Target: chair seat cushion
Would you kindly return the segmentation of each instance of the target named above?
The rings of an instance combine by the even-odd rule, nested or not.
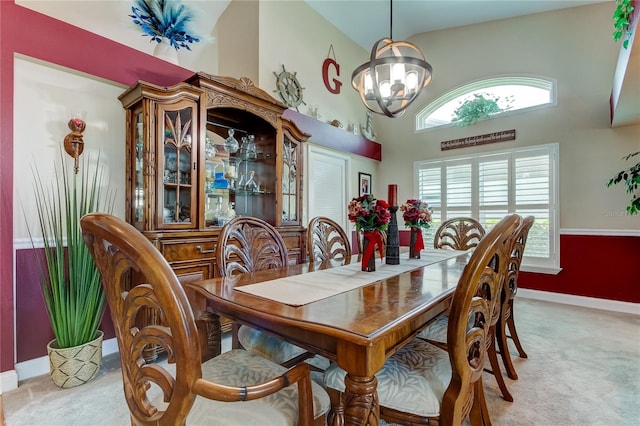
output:
[[[381,406],[423,417],[438,417],[444,392],[451,379],[451,368],[448,353],[420,339],[414,339],[388,359],[383,367],[376,375],[378,382],[378,396]],[[326,387],[343,392],[345,388],[344,381],[346,373],[334,363],[326,370],[324,378]]]
[[[246,326],[241,326],[238,331],[238,339],[243,348],[253,353],[268,359],[278,364],[280,364],[305,353],[305,349],[299,347],[263,332]]]
[[[448,315],[441,315],[426,328],[418,334],[418,338],[425,339],[445,343],[446,343],[447,339]]]
[[[226,426],[249,425],[296,425],[298,421],[298,408],[297,383],[274,394],[253,401],[233,402],[214,401],[198,396],[187,418],[186,424],[191,425],[213,424]],[[237,387],[255,385],[265,381],[273,379],[284,373],[287,369],[268,360],[241,349],[236,349],[224,353],[202,364],[202,375],[203,379],[219,384]],[[326,414],[330,407],[329,397],[324,389],[316,383],[312,382],[314,419]],[[175,375],[175,364],[169,364],[164,367]],[[161,407],[162,403],[154,399],[154,405]]]

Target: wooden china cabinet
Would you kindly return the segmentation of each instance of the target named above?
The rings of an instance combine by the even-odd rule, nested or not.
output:
[[[118,97],[126,111],[126,219],[146,236],[166,258],[182,283],[218,276],[215,254],[219,228],[229,217],[229,207],[233,208],[236,214],[258,217],[275,226],[284,238],[291,263],[303,263],[306,256],[306,235],[302,221],[302,143],[309,137],[292,122],[282,117],[287,106],[255,86],[248,78],[237,79],[198,73],[187,80],[170,87],[161,87],[140,81]],[[229,330],[230,324],[223,320],[223,331]]]

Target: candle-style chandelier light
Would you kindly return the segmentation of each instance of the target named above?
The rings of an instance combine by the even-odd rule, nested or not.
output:
[[[359,92],[361,99],[366,108],[375,113],[382,114],[392,118],[401,116],[405,110],[418,96],[422,89],[430,83],[432,76],[432,67],[425,59],[423,54],[417,46],[407,41],[394,42],[392,38],[393,6],[390,0],[390,36],[377,41],[372,48],[369,62],[363,64],[355,69],[352,74],[352,87]]]

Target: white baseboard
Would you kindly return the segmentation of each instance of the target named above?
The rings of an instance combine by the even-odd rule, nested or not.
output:
[[[640,315],[640,303],[627,302],[573,295],[542,291],[518,288],[517,295],[519,297],[552,302],[597,309]]]
[[[34,377],[46,374],[49,374],[50,369],[48,356],[37,358],[15,364],[17,375],[17,381],[22,381]],[[110,339],[104,340],[102,346],[103,356],[118,352],[117,340],[115,337]]]
[[[13,390],[17,388],[18,381],[17,374],[16,370],[11,370],[0,373],[0,396],[5,392]]]

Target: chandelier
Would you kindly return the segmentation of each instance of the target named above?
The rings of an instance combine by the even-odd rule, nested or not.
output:
[[[394,118],[402,115],[407,107],[417,98],[422,89],[430,83],[432,76],[432,67],[425,59],[420,49],[415,45],[407,41],[393,42],[392,37],[392,23],[393,15],[392,0],[390,0],[390,37],[381,39],[376,42],[371,50],[370,61],[359,66],[352,72],[352,87],[358,91],[361,99],[366,108],[372,112]]]

